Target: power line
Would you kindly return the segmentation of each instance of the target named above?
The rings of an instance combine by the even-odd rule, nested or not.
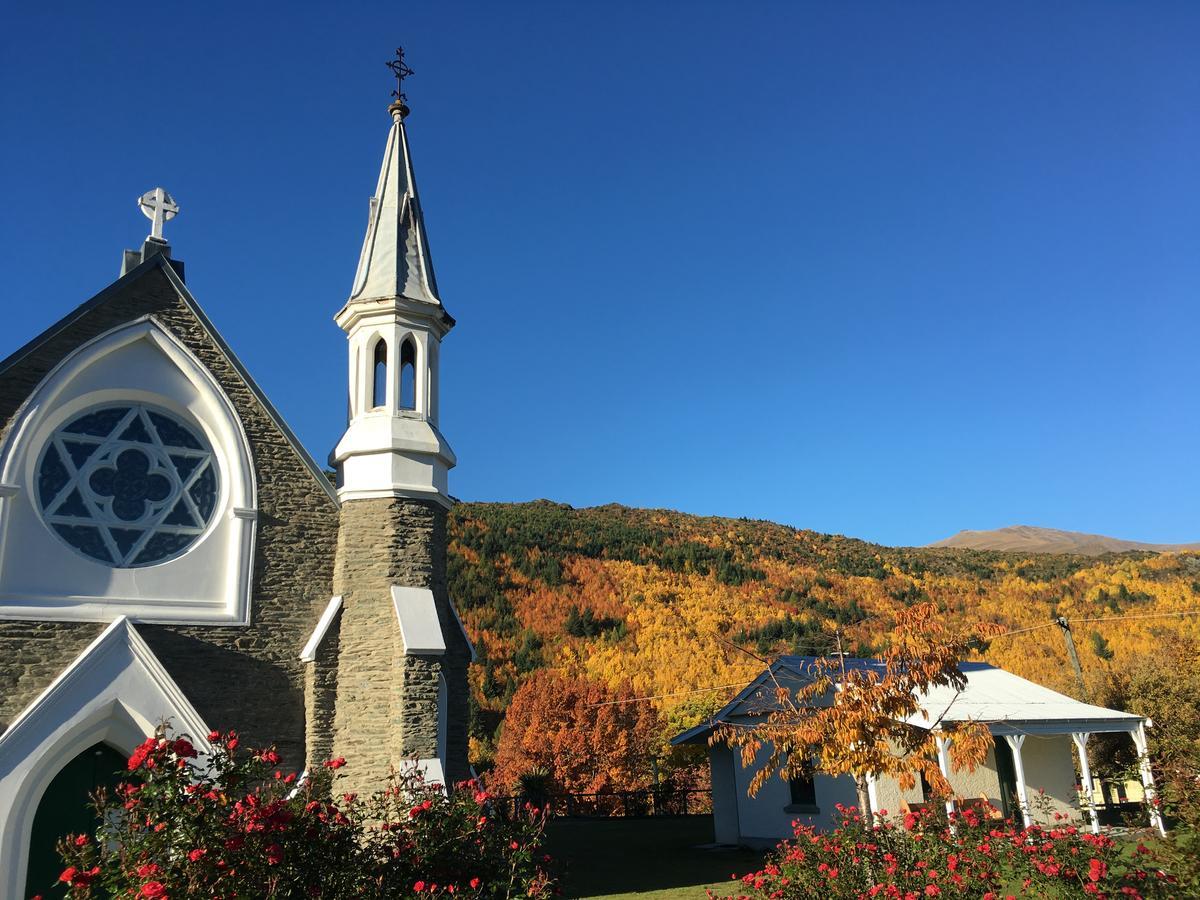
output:
[[[1004,637],[1013,636],[1030,632],[1053,626],[1056,624],[1053,620],[1042,624],[1014,630],[1006,631],[1000,634],[992,636],[984,637],[983,640],[990,641]]]
[[[738,687],[744,687],[752,683],[753,680],[738,683],[728,684],[685,691],[667,693],[631,698],[588,704],[588,708],[593,708],[611,705],[621,705],[658,699],[702,693],[706,693]]]
[[[1074,618],[1070,620],[1075,623],[1085,623],[1132,620],[1187,616],[1200,614],[1200,609],[1185,610],[1155,613]],[[1005,637],[1027,633],[1056,625],[1058,620],[1052,620],[1046,623],[1008,631],[999,634],[984,639],[990,641]]]
[[[1100,622],[1126,620],[1147,619],[1169,617],[1179,617],[1200,614],[1200,609],[1156,613],[1082,618],[1073,619],[1074,622]]]

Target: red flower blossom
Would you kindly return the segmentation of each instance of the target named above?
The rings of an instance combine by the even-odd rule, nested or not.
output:
[[[346,761],[344,757],[338,757],[338,758],[330,760],[324,763],[324,766],[330,769],[336,770],[346,765]]]
[[[426,886],[424,881],[420,880],[414,883],[413,888],[414,892],[419,893],[423,892]]]
[[[197,753],[190,741],[184,738],[178,738],[171,747],[176,756],[183,758],[193,758],[197,756]]]
[[[167,898],[166,888],[161,882],[155,881],[150,881],[143,885],[140,892],[140,896],[144,898]]]
[[[190,851],[188,855],[189,860],[193,862],[197,862],[207,854],[207,850],[202,848],[198,848]]]

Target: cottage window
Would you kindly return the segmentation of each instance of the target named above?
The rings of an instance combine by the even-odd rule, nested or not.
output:
[[[814,779],[811,773],[789,779],[790,803],[791,807],[800,807],[815,808],[817,804]]]

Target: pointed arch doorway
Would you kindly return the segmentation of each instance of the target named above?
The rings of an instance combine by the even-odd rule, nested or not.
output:
[[[46,898],[67,896],[63,886],[56,883],[63,867],[56,850],[57,842],[68,834],[93,833],[100,822],[90,804],[90,797],[99,788],[113,789],[128,764],[125,755],[104,743],[97,743],[81,752],[61,769],[48,786],[37,808],[32,827],[27,879],[28,893],[39,893]]]

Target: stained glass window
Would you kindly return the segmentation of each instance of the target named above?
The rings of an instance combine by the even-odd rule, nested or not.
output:
[[[122,404],[91,410],[72,419],[54,433],[43,451],[38,470],[36,497],[44,520],[63,541],[86,556],[115,567],[140,567],[162,562],[180,555],[205,531],[217,506],[218,474],[213,454],[200,432],[163,410],[137,404]]]

